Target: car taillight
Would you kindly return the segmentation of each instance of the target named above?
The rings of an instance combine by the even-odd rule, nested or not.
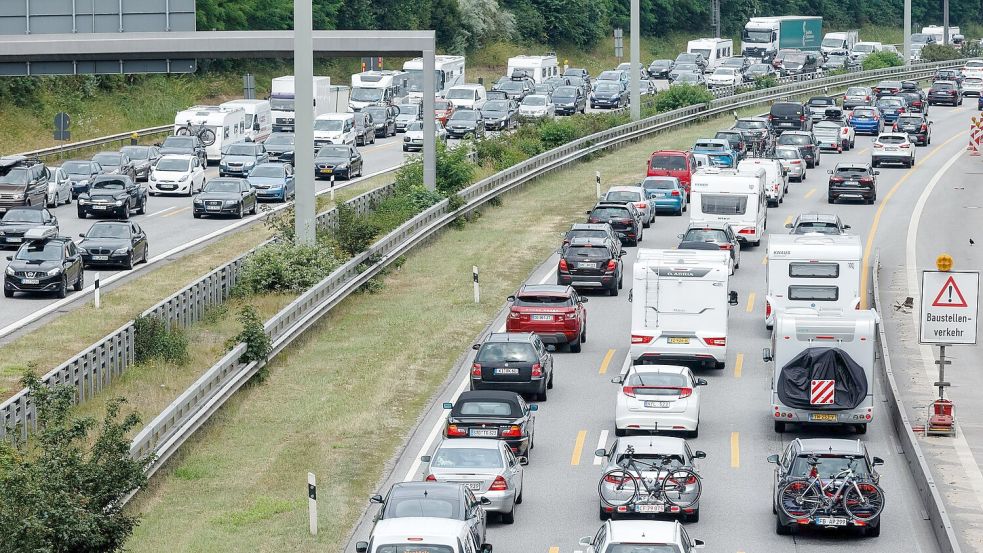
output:
[[[870,95],[867,95],[865,98],[866,101],[870,101],[871,99]]]
[[[831,177],[830,180],[831,183],[842,183],[846,180],[842,177]]]
[[[567,261],[565,259],[561,258],[559,261],[559,270],[562,272],[566,272],[570,269],[569,268]]]
[[[471,376],[476,377],[480,377],[481,375],[481,365],[478,363],[473,363],[472,365],[471,372]]]
[[[531,372],[531,376],[535,378],[538,377],[542,377],[543,375],[542,367],[539,363],[535,363],[537,364],[532,365]]]
[[[900,108],[898,108],[898,113],[904,113],[906,112],[906,108],[902,107]]]
[[[841,130],[841,134],[846,135],[848,135],[849,130],[846,128],[842,128]]]
[[[876,122],[879,121],[879,116],[875,115],[872,120]]]
[[[648,205],[647,203],[643,202],[633,204],[639,209],[647,209]]]
[[[463,429],[459,428],[457,425],[451,424],[447,428],[447,436],[451,437],[456,436],[460,437],[461,436],[466,436],[467,432]]]
[[[905,143],[907,144],[902,144],[898,147],[905,149],[909,148],[910,146],[910,144],[909,144]]]
[[[769,301],[766,301],[766,317],[768,317],[771,315],[772,311],[772,307]]]
[[[713,337],[711,338],[704,338],[704,342],[709,346],[724,347],[726,344],[726,337]]]
[[[928,128],[926,124],[923,123],[920,128],[921,132],[927,132]]]
[[[879,143],[875,142],[873,145],[874,148],[876,149],[883,148],[883,145]]]
[[[508,485],[505,479],[501,476],[497,476],[488,491],[508,491]]]
[[[688,387],[682,387],[678,389],[679,394],[679,398],[682,399],[690,397],[692,395],[693,389]]]
[[[505,438],[516,438],[521,437],[521,427],[517,425],[513,425],[502,429],[501,436]]]
[[[792,160],[790,163],[790,164],[795,165],[801,165],[801,160]]]
[[[521,317],[520,313],[514,311],[510,311],[509,316],[510,319],[517,319],[521,318]]]
[[[753,228],[743,228],[738,231],[738,234],[750,235],[755,233],[755,229]]]
[[[628,477],[626,476],[618,476],[614,474],[609,474],[604,477],[604,482],[611,484],[620,485],[624,484]]]
[[[637,387],[631,386],[624,386],[622,391],[626,396],[631,397],[635,397],[635,388]]]
[[[679,196],[681,195],[679,191],[678,190],[674,190],[669,194],[672,196]]]
[[[805,117],[804,115],[800,115],[800,121],[804,122],[805,121]]]
[[[590,223],[599,223],[600,221],[598,218],[592,217],[587,221]]]
[[[437,481],[437,478],[432,474],[428,474],[425,480],[426,481],[433,482]]]
[[[865,184],[873,184],[873,178],[871,177],[862,177],[859,181],[860,183]]]
[[[732,244],[728,243],[726,244],[722,244],[718,247],[722,250],[731,250],[732,248]]]
[[[638,335],[631,335],[631,344],[645,344],[649,343],[653,340],[654,336]]]
[[[612,259],[608,262],[606,270],[610,272],[616,271],[617,265],[616,261]]]
[[[895,132],[897,132],[899,131],[899,127],[897,123],[896,122],[893,126],[892,130]]]

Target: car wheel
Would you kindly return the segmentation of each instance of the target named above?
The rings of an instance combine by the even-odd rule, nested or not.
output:
[[[251,214],[256,215],[258,212],[258,200],[254,200],[253,205],[251,210]]]
[[[542,391],[537,394],[537,401],[544,402],[548,401],[547,400],[547,392],[545,386]]]
[[[615,297],[619,295],[619,289],[617,285],[617,283],[610,288],[608,290],[608,294],[609,296],[613,296]]]
[[[86,219],[87,215],[85,211],[81,209],[78,209],[77,211],[77,215],[79,219]]]
[[[520,480],[519,487],[519,492],[515,500],[515,504],[521,504],[523,501],[523,484],[522,480]]]
[[[84,270],[80,270],[78,277],[73,287],[74,291],[81,291],[84,287]]]
[[[683,521],[685,522],[694,523],[699,522],[700,518],[700,511],[698,507],[692,514],[683,514]]]
[[[139,208],[137,212],[142,215],[146,213],[146,208],[147,200],[146,196],[144,196],[139,206]]]
[[[835,203],[835,199],[832,195],[828,195],[828,196],[827,200],[828,204],[833,204]]]
[[[582,342],[580,337],[578,335],[578,338],[571,342],[569,342],[569,349],[571,353],[580,353],[582,349]],[[552,381],[552,376],[551,379]]]
[[[121,213],[121,219],[126,220],[130,219],[130,209],[128,201],[123,207]]]
[[[611,514],[604,511],[603,507],[599,507],[599,519],[602,521],[606,521],[610,519],[611,518]]]
[[[244,218],[245,212],[242,202],[239,203],[238,209],[237,218],[240,219]]]
[[[776,515],[776,534],[781,535],[790,535],[794,532],[792,526],[789,526],[782,524],[781,519]]]
[[[866,424],[860,424],[856,425],[856,432],[859,434],[866,434],[867,432],[868,425]]]
[[[875,526],[868,526],[863,529],[863,537],[879,537],[881,526],[880,522]]]
[[[699,437],[699,425],[697,425],[696,429],[687,433],[687,437],[693,439],[695,439]]]
[[[505,513],[501,513],[501,519],[502,523],[507,524],[513,524],[515,521],[514,511],[515,509],[514,503],[509,512]]]
[[[552,389],[554,385],[554,374],[551,370],[550,376],[547,383],[547,389]]]
[[[200,213],[193,211],[193,218],[198,219],[200,219],[202,215]]]
[[[586,343],[587,339],[586,325],[585,324],[581,332],[580,338],[580,342],[582,343]]]
[[[133,257],[132,250],[130,254],[129,254],[125,264],[124,263],[124,268],[131,271],[134,265],[133,261]]]
[[[62,279],[59,288],[56,292],[56,296],[61,299],[67,297],[67,287],[68,289],[67,277]]]
[[[14,295],[14,291],[10,289],[4,288],[3,293],[4,293],[4,297],[8,298],[12,298]]]

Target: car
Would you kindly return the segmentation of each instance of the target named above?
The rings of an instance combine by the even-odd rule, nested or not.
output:
[[[818,55],[812,52],[795,52],[785,55],[782,61],[782,71],[787,75],[804,75],[818,72],[820,67]]]
[[[830,176],[828,186],[828,203],[832,204],[842,198],[858,198],[869,204],[873,204],[876,200],[877,191],[876,186],[878,171],[874,170],[871,165],[857,162],[839,163],[834,169],[829,171]],[[873,167],[878,166],[874,163]]]
[[[774,151],[774,156],[780,161],[790,180],[801,182],[805,180],[807,176],[807,163],[800,149],[796,146],[777,146]]]
[[[590,98],[590,105],[591,109],[619,109],[628,105],[629,94],[627,89],[619,84],[619,82],[605,81],[598,81],[594,86]]]
[[[742,247],[739,239],[729,223],[721,221],[699,221],[690,223],[684,233],[677,235],[680,241],[676,249],[714,249],[730,251],[729,267],[729,274],[733,275],[740,266]],[[713,245],[713,248],[705,248],[701,245]],[[698,243],[701,247],[695,247]]]
[[[688,533],[678,521],[646,521],[626,520],[622,521],[606,521],[594,536],[587,536],[580,539],[579,544],[584,549],[584,553],[628,553],[633,552],[672,553],[689,552],[695,549],[701,549],[705,546],[702,540],[690,538]]]
[[[411,518],[419,523],[428,518],[445,519],[464,521],[479,543],[484,543],[487,524],[487,515],[482,505],[490,502],[478,499],[466,485],[460,483],[423,481],[425,482],[396,482],[384,498],[379,493],[370,497],[370,502],[382,505],[374,519],[377,524],[394,519]]]
[[[518,116],[524,120],[534,120],[552,118],[555,114],[555,107],[550,101],[549,96],[538,94],[528,95],[520,102]]]
[[[807,101],[806,106],[813,123],[823,119],[827,109],[837,107],[835,99],[830,96],[814,96]]]
[[[978,111],[983,111],[983,97],[982,95],[979,99],[978,97],[977,107]]]
[[[571,243],[574,238],[580,237],[591,238],[610,239],[613,247],[620,256],[621,242],[613,228],[607,223],[574,223],[571,227],[564,235],[561,249],[566,248]]]
[[[949,104],[953,106],[957,106],[962,104],[963,98],[960,85],[955,81],[946,80],[944,81],[939,80],[933,83],[928,93],[927,101],[930,106],[940,104]]]
[[[897,117],[907,111],[908,107],[905,99],[898,96],[882,96],[876,100],[875,105],[880,112],[881,116],[884,120],[885,124],[893,124]]]
[[[648,67],[647,70],[649,77],[655,79],[667,79],[675,64],[673,60],[665,59],[656,59],[651,62]]]
[[[561,86],[554,91],[551,97],[551,101],[554,106],[556,115],[570,115],[586,112],[586,96],[578,86]]]
[[[692,439],[698,437],[700,421],[700,387],[707,385],[707,380],[695,378],[689,367],[674,365],[631,365],[625,374],[613,378],[612,383],[621,384],[622,388],[616,399],[615,420],[615,436],[626,436],[630,431],[649,432],[681,432]]]
[[[363,111],[353,113],[355,124],[356,146],[364,146],[368,144],[374,144],[376,140],[376,129],[374,121],[370,113]]]
[[[295,137],[294,133],[278,132],[273,132],[263,144],[267,151],[269,162],[293,163],[295,152]],[[362,110],[370,113],[375,106],[368,106]]]
[[[98,265],[117,265],[130,270],[136,263],[146,263],[149,257],[149,248],[146,234],[137,223],[130,221],[101,221],[93,224],[87,232],[79,235],[82,240],[77,244],[77,248],[82,257],[83,263],[86,268]]]
[[[609,223],[623,243],[627,242],[636,247],[643,237],[643,226],[640,214],[631,203],[624,204],[618,203],[611,204],[607,203],[599,203],[586,213],[588,217],[587,223]]]
[[[558,88],[562,86],[572,86],[574,81],[571,77],[558,76],[552,77],[545,80],[544,83],[552,87],[551,91],[554,91]]]
[[[735,167],[738,162],[738,153],[732,148],[731,143],[728,139],[698,139],[694,144],[691,150],[694,154],[704,154],[708,156],[712,164],[719,167]]]
[[[141,186],[128,176],[112,174],[96,176],[90,183],[89,191],[78,195],[77,214],[80,219],[85,219],[88,215],[101,216],[108,215],[123,219],[129,219],[131,213],[145,214],[147,202],[147,190]]]
[[[643,227],[648,228],[655,220],[656,212],[653,204],[648,201],[646,191],[640,186],[611,186],[599,201],[607,203],[617,203],[619,204],[632,203],[639,213],[642,221]]]
[[[801,131],[808,131],[811,129],[812,121],[808,108],[803,104],[796,102],[788,102],[780,101],[772,104],[770,108],[768,119],[771,126],[777,134],[790,130]]]
[[[136,179],[136,171],[132,162],[126,154],[119,152],[104,151],[96,154],[92,157],[92,161],[98,163],[102,169],[102,174],[110,175],[115,174],[127,176],[135,181]]]
[[[933,78],[933,85],[939,81],[950,81],[961,85],[964,79],[962,72],[958,69],[948,68],[938,68]]]
[[[492,390],[463,391],[454,403],[443,403],[444,410],[449,410],[443,430],[444,439],[471,438],[484,438],[504,441],[522,464],[528,464],[535,437],[535,414],[538,409],[538,405],[527,403],[520,394],[512,391]],[[472,373],[476,370],[472,365]]]
[[[574,86],[580,89],[581,93],[585,98],[589,97],[592,87],[591,83],[579,77],[566,77],[570,82],[570,86]]]
[[[575,289],[569,286],[541,284],[537,285],[525,284],[515,294],[508,297],[509,307],[509,314],[506,320],[506,331],[518,333],[531,332],[537,335],[543,343],[559,346],[568,346],[571,353],[579,353],[587,335],[587,312],[584,305],[588,300],[579,296]]]
[[[746,77],[750,80],[754,80],[760,78],[772,77],[777,79],[779,75],[775,68],[771,65],[766,63],[754,63],[749,66],[745,73]]]
[[[627,89],[629,84],[629,74],[627,70],[612,70],[602,71],[598,76],[596,80],[596,84],[600,84],[602,82],[612,82],[619,83],[623,89]]]
[[[701,72],[705,72],[708,65],[706,58],[702,53],[691,53],[685,52],[677,55],[676,59],[674,61],[675,65],[677,66],[681,64],[694,64],[698,66]]]
[[[70,238],[58,236],[57,228],[51,227],[32,229],[25,233],[24,242],[14,255],[6,257],[9,262],[5,270],[4,279],[4,296],[11,299],[17,292],[34,293],[54,292],[58,298],[66,297],[68,288],[72,287],[76,291],[81,291],[84,287],[84,269],[82,259],[75,244]]]
[[[822,66],[824,71],[852,71],[860,65],[857,61],[852,58],[847,52],[835,52],[829,54]]]
[[[796,216],[791,222],[786,224],[785,227],[790,229],[790,234],[812,234],[835,235],[844,235],[852,227],[843,223],[837,214],[805,213]]]
[[[807,168],[813,168],[819,165],[821,161],[821,153],[814,137],[811,132],[803,131],[788,131],[779,136],[776,142],[776,146],[790,145],[799,148],[801,153],[807,164]]]
[[[528,332],[506,332],[502,333],[492,333],[481,343],[472,345],[477,352],[472,365],[470,380],[470,390],[488,390],[509,391],[526,394],[539,401],[547,401],[547,389],[552,389],[554,382],[553,357],[541,339],[535,334]]]
[[[752,64],[751,59],[743,56],[734,56],[723,60],[718,67],[728,67],[736,69],[741,76],[743,77],[746,72]]]
[[[467,521],[434,518],[409,517],[376,521],[372,529],[370,541],[358,541],[355,545],[355,553],[370,553],[370,547],[372,553],[389,553],[393,551],[418,551],[425,552],[438,551],[460,553],[474,552],[479,553],[492,553],[492,545],[478,541],[473,530]]]
[[[481,111],[477,110],[463,109],[458,109],[450,118],[446,127],[447,133],[449,138],[466,138],[479,139],[485,137],[486,122]]]
[[[582,68],[569,68],[565,69],[562,75],[564,77],[577,77],[582,79],[585,81],[590,81],[590,74],[586,69]]]
[[[852,110],[855,108],[863,106],[872,106],[874,93],[870,87],[856,86],[848,88],[844,94],[842,104],[843,110]]]
[[[513,79],[509,78],[505,78],[495,85],[492,90],[504,92],[508,98],[520,102],[528,95],[533,93],[535,88],[535,84],[525,77]]]
[[[404,135],[402,148],[404,152],[415,150],[422,151],[424,143],[424,138],[423,121],[414,121],[407,128]],[[445,128],[439,121],[435,121],[435,138],[437,142],[447,143],[447,133]]]
[[[800,53],[800,50],[792,48],[781,48],[771,59],[771,64],[784,76],[787,72],[783,66],[785,57],[791,54],[795,54]]]
[[[880,110],[876,107],[856,107],[851,113],[848,119],[848,124],[854,129],[857,134],[861,133],[875,135],[875,136],[883,132],[884,126],[884,121]]]
[[[688,202],[690,198],[692,175],[698,168],[696,158],[690,151],[674,150],[659,150],[652,153],[647,164],[647,176],[669,176],[678,178],[686,191]]]
[[[263,144],[244,142],[231,144],[222,148],[222,155],[219,164],[219,177],[231,176],[246,177],[256,165],[267,162],[269,157]]]
[[[518,125],[518,117],[519,105],[515,100],[507,99],[490,99],[481,107],[481,113],[485,123],[486,130],[506,130],[514,128]]]
[[[665,176],[646,177],[640,185],[644,190],[647,198],[655,210],[669,210],[676,216],[680,216],[687,211],[688,195],[685,188],[677,177]]]
[[[70,204],[73,198],[72,191],[72,182],[68,173],[62,167],[50,167],[51,175],[48,184],[48,188],[45,201],[46,207],[56,207],[63,204]]]
[[[21,207],[8,209],[0,219],[0,248],[18,248],[23,244],[25,235],[30,229],[37,228],[45,229],[53,227],[56,235],[60,227],[57,217],[44,207],[31,207]]]
[[[859,486],[869,483],[879,484],[880,476],[875,468],[885,463],[880,457],[871,457],[863,441],[835,438],[796,438],[789,443],[781,455],[772,455],[767,458],[768,462],[776,465],[773,478],[772,509],[776,516],[776,533],[780,535],[796,534],[803,526],[812,526],[821,528],[854,526],[863,536],[876,537],[880,534],[881,516],[867,522],[855,521],[838,506],[829,513],[815,513],[819,516],[791,520],[779,506],[779,492],[789,481],[809,478],[813,470],[811,462],[816,462],[817,476],[825,482],[831,482],[834,476],[852,465]]]
[[[670,470],[685,468],[699,473],[697,460],[706,458],[706,453],[692,450],[684,438],[665,436],[625,436],[617,438],[610,447],[595,451],[595,456],[602,458],[602,474],[617,469],[623,469],[628,455],[629,447],[632,451],[631,458],[646,465],[661,464],[658,468],[643,465],[635,475],[657,485],[667,476]],[[679,494],[679,503],[690,504],[685,509],[665,503],[660,499],[645,497],[629,505],[618,507],[612,507],[599,498],[599,519],[604,520],[613,519],[622,515],[633,514],[647,516],[660,516],[666,514],[679,517],[688,522],[699,522],[700,506],[698,497],[694,502],[692,496],[698,494],[702,488],[698,481],[687,481]],[[617,483],[604,480],[599,485],[605,488],[605,497],[614,498],[623,493],[632,493],[628,490],[616,491]]]
[[[87,160],[72,160],[66,161],[62,164],[62,170],[66,172],[71,182],[71,197],[73,200],[77,198],[79,194],[88,190],[89,182],[96,176],[103,172],[101,167],[98,163]]]
[[[447,100],[437,98],[434,102],[434,118],[443,125],[446,125],[447,121],[453,113],[455,109],[453,103]]]
[[[931,143],[931,132],[932,122],[928,121],[924,114],[916,113],[910,113],[908,114],[902,114],[895,122],[892,129],[893,132],[900,132],[907,133],[912,142],[917,146],[921,145],[926,146]]]
[[[815,123],[813,127],[813,135],[815,139],[817,147],[824,150],[830,150],[840,153],[851,148],[851,143],[850,136],[851,132],[855,137],[855,130],[839,121],[826,119]]]
[[[971,59],[966,61],[960,73],[966,78],[974,77],[983,77],[983,60],[979,59]],[[983,46],[983,40],[979,43]]]
[[[539,83],[534,86],[534,94],[546,96],[548,99],[552,94],[556,87],[548,83]]]
[[[411,103],[405,103],[397,106],[398,111],[395,122],[396,130],[398,132],[404,132],[409,123],[422,119],[421,111],[422,107],[421,104]]]
[[[355,146],[349,145],[327,145],[318,150],[314,160],[316,180],[336,177],[348,180],[363,175],[363,157]]]
[[[255,166],[247,178],[256,192],[257,200],[269,200],[285,202],[295,198],[296,188],[294,170],[291,164],[283,163],[275,163],[269,162]]]
[[[367,106],[361,110],[372,116],[374,126],[377,138],[385,138],[391,136],[397,135],[396,124],[396,118],[398,114],[398,110],[393,106],[386,106],[377,105],[373,106]],[[269,144],[269,139],[266,143]]]
[[[200,193],[193,198],[193,218],[200,218],[206,215],[232,215],[241,219],[248,213],[256,214],[258,208],[257,195],[255,190],[246,178],[214,178],[207,183]]]
[[[875,168],[885,163],[898,163],[910,167],[914,166],[915,162],[915,147],[906,133],[894,133],[886,132],[879,135],[875,140],[872,147],[871,162]]]
[[[707,86],[710,88],[725,87],[735,87],[744,81],[743,74],[737,68],[721,66],[715,69],[706,79]]]
[[[871,89],[876,99],[884,96],[892,96],[901,91],[902,87],[901,81],[889,80],[885,81],[881,81]]]
[[[613,241],[607,238],[581,237],[573,237],[566,246],[562,248],[557,270],[557,285],[570,286],[577,288],[603,289],[611,296],[617,296],[623,286],[624,272],[622,258],[626,253]]]
[[[742,131],[735,129],[726,130],[718,131],[714,136],[715,139],[723,139],[728,141],[731,147],[737,154],[738,160],[745,158],[748,152],[748,148],[745,135]]]
[[[745,137],[745,142],[747,150],[756,150],[762,152],[766,152],[772,149],[775,138],[769,120],[763,117],[746,117],[742,118],[737,118],[731,129],[741,132]]]
[[[705,87],[707,85],[705,77],[702,73],[692,72],[684,72],[679,74],[671,80],[670,87],[684,85],[701,87]]]
[[[927,114],[928,110],[927,102],[919,92],[903,91],[897,94],[897,96],[903,98],[905,100],[907,107],[906,113],[920,113]]]
[[[168,154],[178,154],[193,155],[199,157],[202,166],[207,166],[207,156],[205,146],[197,136],[175,136],[167,136],[161,145],[159,145],[159,151],[162,156]]]
[[[675,63],[668,75],[668,79],[670,83],[677,80],[682,75],[692,73],[702,76],[703,75],[703,71],[702,67],[694,63]]]
[[[190,196],[202,189],[205,182],[205,169],[201,164],[197,156],[182,154],[165,154],[152,169],[148,181],[148,192],[152,197],[161,194],[182,194]]]
[[[975,96],[980,97],[983,93],[983,77],[975,76],[971,77],[967,77],[963,80],[962,87],[962,92],[963,96]]]
[[[461,438],[442,441],[431,455],[422,456],[421,461],[426,464],[426,482],[446,482],[461,483],[474,494],[486,512],[499,514],[501,521],[507,525],[515,522],[515,506],[523,501],[523,467],[506,443],[498,440],[482,438]]]
[[[154,166],[161,156],[159,148],[153,145],[132,145],[121,147],[120,153],[126,154],[133,164],[137,179],[141,179],[145,181],[149,178],[150,170]]]

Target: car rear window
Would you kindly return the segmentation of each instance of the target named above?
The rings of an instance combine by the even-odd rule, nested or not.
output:
[[[619,202],[635,202],[641,200],[641,195],[639,192],[629,191],[608,191],[604,197],[604,201]]]
[[[803,106],[799,104],[787,103],[777,103],[772,105],[770,112],[770,114],[776,117],[791,117],[800,116],[804,114]]]
[[[534,347],[530,343],[516,342],[487,342],[481,346],[475,360],[477,362],[495,363],[510,362],[534,362],[538,361],[539,357]]]
[[[600,207],[593,210],[592,215],[594,217],[602,219],[621,218],[628,219],[632,217],[630,212],[626,208],[612,207]]]
[[[922,120],[921,117],[915,116],[900,116],[897,121],[899,125],[912,124],[920,124]]]
[[[678,155],[657,155],[652,157],[651,162],[651,166],[653,169],[676,170],[686,171],[686,160],[684,156]]]
[[[835,168],[836,175],[841,176],[859,176],[868,174],[866,168],[845,166],[841,166]]]
[[[778,144],[783,145],[810,145],[812,142],[810,137],[806,135],[799,135],[786,133],[779,136]]]
[[[934,85],[934,88],[938,90],[951,90],[955,88],[955,85],[951,83],[938,83]]]
[[[694,149],[705,151],[723,152],[727,148],[722,144],[711,142],[698,142],[694,145]]]
[[[605,549],[605,553],[679,553],[678,549],[675,545],[669,544],[653,544],[647,543],[643,545],[627,543],[612,543]]]
[[[832,99],[828,98],[813,98],[808,101],[810,106],[826,106],[835,105],[835,103]]]
[[[820,478],[827,479],[831,478],[849,467],[851,459],[846,457],[825,455],[817,455],[815,456],[819,463],[817,466]],[[808,477],[811,469],[809,462],[809,456],[803,455],[796,458],[793,462],[790,472],[790,476],[799,477]],[[857,459],[853,465],[853,469],[856,475],[862,478],[869,477],[869,471],[865,459]]]
[[[686,232],[681,240],[683,242],[706,242],[725,243],[730,241],[727,235],[723,230],[717,229],[691,229]]]
[[[783,159],[792,159],[792,160],[801,158],[801,154],[797,151],[789,149],[776,149],[776,157]]]
[[[794,233],[796,234],[817,233],[829,235],[836,235],[840,234],[839,229],[836,224],[832,223],[816,222],[812,222],[808,223],[803,223],[799,225],[794,229]],[[790,273],[794,271],[790,268]],[[790,275],[793,276],[800,276],[798,275]]]
[[[862,109],[858,108],[853,111],[853,116],[857,117],[860,116],[867,117],[871,117],[875,115],[876,111],[872,109]]]
[[[845,94],[849,96],[857,96],[866,95],[868,91],[864,88],[858,87],[852,87],[847,90]]]
[[[583,259],[602,260],[611,258],[611,254],[606,247],[584,247],[572,246],[567,249],[565,256],[568,259]]]
[[[497,449],[481,448],[441,447],[435,454],[430,464],[430,468],[500,468],[504,467],[501,453]]]
[[[676,188],[676,186],[674,182],[667,180],[654,180],[647,180],[642,183],[643,188],[647,190],[672,190]]]
[[[903,105],[903,101],[900,99],[882,99],[877,101],[876,106],[881,108],[886,107],[892,108],[896,107],[900,107]]]
[[[606,238],[610,235],[605,230],[597,229],[578,229],[574,230],[571,230],[567,232],[564,238],[565,242],[569,243],[573,241],[574,238]]]
[[[517,407],[514,403],[490,400],[471,400],[457,403],[451,415],[480,416],[520,416],[516,411]]]
[[[681,455],[677,454],[663,454],[643,452],[636,452],[632,455],[632,459],[637,462],[642,461],[637,465],[641,471],[656,470],[664,466],[671,468],[678,468],[684,465],[684,461]],[[627,455],[619,453],[616,462],[620,464],[627,460]],[[666,461],[669,461],[667,465],[661,464]],[[653,468],[649,468],[650,464]],[[675,550],[669,550],[675,552]]]
[[[906,138],[901,136],[885,135],[887,136],[881,136],[876,140],[883,144],[898,144],[906,142]]]
[[[552,307],[564,307],[573,306],[574,303],[572,298],[554,295],[529,295],[526,294],[517,296],[513,305],[525,307],[539,307],[543,306]]]
[[[454,553],[452,546],[423,544],[385,544],[380,546],[374,551],[377,553]]]

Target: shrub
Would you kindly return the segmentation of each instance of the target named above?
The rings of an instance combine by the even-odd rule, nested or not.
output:
[[[936,44],[927,44],[921,51],[921,60],[925,62],[938,62],[958,59],[963,55],[956,48],[950,45]]]
[[[865,58],[862,64],[863,70],[867,71],[891,67],[901,66],[904,63],[900,56],[892,52],[882,51],[872,53]]]
[[[656,94],[655,105],[658,111],[663,112],[669,111],[697,104],[706,104],[714,99],[713,94],[703,87],[699,86],[681,84],[670,87],[668,90]]]
[[[278,242],[262,248],[246,259],[242,268],[234,293],[238,296],[266,293],[302,293],[324,278],[342,262],[323,244],[313,246],[299,245],[287,242]]]
[[[445,195],[459,190],[469,185],[474,177],[474,164],[467,158],[470,151],[466,144],[450,150],[438,142],[436,154],[436,188]],[[422,157],[418,157],[397,171],[395,181],[398,189],[407,189],[411,186],[423,186],[423,166]]]
[[[262,319],[256,309],[249,304],[241,308],[238,319],[242,326],[240,333],[230,338],[226,344],[230,350],[240,343],[246,343],[246,350],[239,358],[240,363],[258,362],[267,360],[272,350],[272,341],[265,331]],[[260,380],[265,379],[265,373],[263,373]]]
[[[169,329],[166,324],[161,318],[153,316],[138,316],[134,321],[134,354],[135,362],[139,364],[154,360],[180,364],[186,363],[189,357],[188,350],[188,339],[183,329],[175,326]]]
[[[371,244],[379,230],[368,217],[361,216],[352,207],[345,204],[337,205],[338,222],[334,237],[340,248],[351,257],[366,250]]]
[[[539,128],[540,141],[546,150],[552,149],[563,145],[580,137],[581,130],[572,118],[566,118],[564,119],[554,119],[543,123]]]
[[[779,84],[777,78],[772,75],[762,75],[755,78],[753,82],[753,90],[760,90],[775,87]]]

